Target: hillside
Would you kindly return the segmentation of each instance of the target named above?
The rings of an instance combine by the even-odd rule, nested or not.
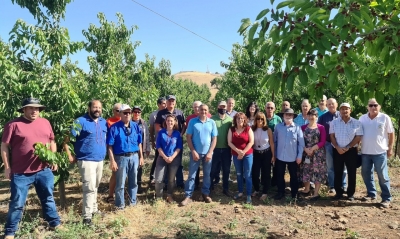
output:
[[[210,83],[214,78],[219,77],[222,75],[220,74],[215,74],[207,73],[192,71],[183,71],[185,72],[180,72],[176,74],[174,74],[174,77],[177,79],[189,79],[196,83],[200,85],[202,84],[206,84],[209,88],[211,92],[211,98],[214,98],[217,91],[217,89],[211,87],[211,83]]]

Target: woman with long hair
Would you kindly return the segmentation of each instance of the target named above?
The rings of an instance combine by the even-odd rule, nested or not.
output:
[[[264,201],[267,197],[267,194],[270,187],[271,179],[271,166],[275,160],[273,135],[272,130],[268,127],[266,117],[261,111],[255,115],[255,122],[252,128],[254,135],[253,155],[252,178],[252,182],[255,190],[251,196],[258,196],[260,189],[260,173],[261,171],[261,176],[263,188],[262,193],[260,200]]]
[[[248,126],[250,126],[251,127],[254,123],[255,125],[255,115],[259,112],[259,108],[256,102],[251,102],[246,108],[246,116],[248,120]]]
[[[157,136],[156,144],[156,148],[159,153],[156,163],[155,173],[155,177],[156,185],[155,183],[156,198],[162,198],[163,194],[164,183],[163,180],[166,172],[168,171],[168,175],[167,196],[166,201],[169,203],[173,203],[174,201],[172,196],[175,185],[175,176],[178,169],[181,164],[181,158],[179,152],[182,150],[183,146],[182,138],[178,129],[178,122],[175,115],[169,114],[166,118],[163,124],[163,129],[160,130]]]
[[[238,193],[234,197],[235,201],[243,196],[243,182],[242,178],[245,178],[247,198],[246,203],[252,203],[251,197],[252,187],[251,171],[253,162],[253,151],[252,147],[254,142],[254,137],[252,129],[248,126],[246,114],[239,112],[234,117],[233,122],[233,126],[228,132],[228,144],[232,150],[233,160],[236,169],[238,189]]]

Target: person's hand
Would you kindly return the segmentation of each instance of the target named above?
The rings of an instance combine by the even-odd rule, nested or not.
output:
[[[50,169],[53,171],[57,171],[58,167],[58,165],[56,164],[52,165],[51,164]]]
[[[238,155],[237,159],[240,160],[244,159],[243,158],[243,155]]]
[[[393,154],[393,149],[391,148],[387,150],[387,158],[390,158]]]
[[[144,161],[143,157],[142,156],[139,160],[139,166],[141,167],[145,164]]]
[[[72,155],[68,157],[69,159],[70,164],[76,163],[77,161],[76,157]]]
[[[198,161],[200,158],[198,153],[194,150],[192,152],[192,156],[194,161]]]
[[[114,160],[110,162],[110,169],[114,172],[115,172],[119,169],[118,168],[117,164]]]
[[[154,149],[155,151],[156,147],[155,142],[151,142],[153,150]]]
[[[276,158],[274,157],[271,158],[271,163],[274,164],[275,164]]]
[[[297,158],[296,161],[297,164],[301,164],[302,160],[301,158]]]
[[[146,158],[148,158],[150,154],[150,151],[146,151]]]
[[[5,178],[9,180],[11,179],[11,168],[7,168],[4,170],[5,176]]]
[[[164,159],[166,163],[170,164],[172,161],[173,160],[172,157],[165,157],[165,159]]]
[[[344,148],[339,147],[337,150],[339,154],[344,154],[347,150]]]
[[[211,154],[210,152],[206,154],[205,161],[207,162],[211,160],[212,158],[212,152]]]

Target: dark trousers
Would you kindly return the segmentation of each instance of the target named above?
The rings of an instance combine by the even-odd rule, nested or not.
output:
[[[277,185],[276,179],[277,177],[277,171],[275,166],[272,166],[272,171],[271,186],[273,187]],[[262,179],[261,179],[262,181],[264,180]],[[261,177],[263,177],[262,175]]]
[[[219,175],[222,168],[222,174],[223,190],[228,192],[229,188],[229,180],[231,161],[231,149],[229,148],[215,148],[213,152],[212,161],[211,178],[211,182],[214,183],[218,179],[219,181]]]
[[[290,176],[290,181],[291,193],[292,197],[296,197],[298,192],[298,186],[299,186],[297,178],[297,171],[298,167],[296,161],[292,162],[285,162],[278,159],[276,159],[275,165],[277,172],[277,176],[276,180],[277,184],[278,192],[284,194],[285,192],[285,181],[284,177],[287,165]]]
[[[155,174],[156,163],[159,155],[157,148],[155,151],[155,156],[151,167],[150,176],[150,181],[152,181],[155,177],[154,173]]]
[[[138,189],[141,189],[142,179],[142,175],[143,171],[142,166],[139,166],[138,168],[137,177],[137,181]]]
[[[259,192],[260,190],[260,171],[261,173],[261,177],[263,188],[262,192],[263,194],[267,194],[270,187],[271,179],[271,165],[272,153],[270,149],[261,153],[255,150],[253,152],[252,178],[253,186],[255,190],[255,191]]]
[[[344,191],[342,187],[343,183],[343,177],[344,165],[347,168],[348,180],[347,194],[349,197],[354,195],[356,186],[357,159],[358,155],[357,150],[358,149],[353,147],[343,154],[339,154],[336,149],[333,150],[333,154],[334,176],[334,187],[337,195],[342,195]]]

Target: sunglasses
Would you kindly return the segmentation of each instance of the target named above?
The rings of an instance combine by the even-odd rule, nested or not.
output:
[[[141,114],[141,112],[137,111],[133,111],[134,114]]]
[[[120,110],[116,109],[113,110],[116,112],[120,112]]]
[[[374,107],[378,107],[378,104],[369,104],[369,107],[372,107],[370,108]]]
[[[124,115],[130,115],[132,113],[130,112],[123,112]]]
[[[274,107],[266,107],[266,109],[274,109]]]
[[[256,121],[260,120],[264,121],[264,119],[262,118],[256,118]]]

